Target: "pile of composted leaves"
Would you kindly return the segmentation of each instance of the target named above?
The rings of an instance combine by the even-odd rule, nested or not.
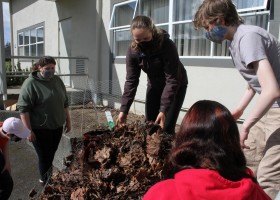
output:
[[[167,170],[166,159],[172,145],[172,137],[161,132],[160,126],[150,123],[146,123],[136,122],[125,127],[119,128],[112,131],[108,130],[98,130],[85,133],[82,144],[65,162],[69,166],[62,172],[55,172],[50,182],[45,188],[44,192],[41,194],[40,199],[71,199],[75,200],[110,199],[141,199],[148,189],[157,182],[165,178],[165,174]],[[77,141],[76,146],[80,143]]]

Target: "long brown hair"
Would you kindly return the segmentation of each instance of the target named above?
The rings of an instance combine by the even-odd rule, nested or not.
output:
[[[146,29],[152,33],[152,40],[153,40],[155,45],[152,51],[154,51],[160,48],[162,44],[163,40],[163,34],[162,30],[156,27],[152,20],[152,19],[147,16],[136,16],[132,21],[130,29],[131,33],[134,29],[138,28],[139,29]],[[139,46],[137,44],[134,40],[132,40],[131,45],[131,47],[134,51],[139,52],[140,50]]]
[[[231,0],[204,0],[202,4],[199,7],[194,17],[194,18],[193,22],[196,29],[203,27],[208,23],[215,23],[218,19],[222,17],[225,21],[225,25],[229,26],[232,25],[237,25],[244,22],[242,18],[238,15],[236,8],[236,7]]]
[[[218,171],[220,175],[229,180],[235,181],[240,180],[245,177],[251,177],[255,182],[255,179],[246,173],[247,170],[245,157],[240,145],[239,136],[239,132],[235,121],[229,110],[224,106],[218,102],[207,100],[203,100],[195,103],[188,111],[183,120],[179,131],[175,139],[175,144],[169,156],[169,164],[174,173],[186,168],[209,169]]]

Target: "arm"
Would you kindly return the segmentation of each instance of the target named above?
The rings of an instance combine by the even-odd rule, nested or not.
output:
[[[129,49],[126,56],[126,81],[124,87],[124,91],[122,97],[120,110],[120,114],[118,116],[116,123],[118,125],[123,125],[125,124],[128,112],[133,101],[136,93],[139,82],[140,72],[141,74],[141,69],[139,66],[138,59],[137,55],[132,53],[130,49]]]
[[[34,142],[36,139],[36,137],[33,131],[32,130],[31,124],[30,121],[29,113],[27,112],[23,113],[20,113],[20,116],[23,123],[30,131],[31,129],[31,133],[28,139],[29,139],[30,142]]]
[[[8,172],[11,173],[11,166],[10,162],[9,153],[8,142],[7,142],[2,150],[3,155],[5,160],[5,165],[3,171],[1,173],[5,171],[6,170],[10,171]]]
[[[66,124],[65,129],[66,127],[66,133],[70,132],[71,130],[71,118],[70,117],[69,108],[68,107],[64,108],[64,109],[66,117]]]
[[[266,59],[262,59],[264,60],[256,61],[252,63],[257,75],[262,91],[257,101],[257,102],[249,116],[245,121],[243,124],[242,129],[240,133],[240,138],[241,146],[245,147],[246,148],[250,148],[246,146],[245,146],[244,142],[247,138],[251,127],[269,110],[271,106],[276,100],[280,95],[279,87],[271,66],[268,60]]]
[[[255,91],[248,85],[248,86],[241,100],[238,105],[232,112],[232,114],[235,120],[239,119],[242,115],[244,111],[254,96],[255,95]]]
[[[165,82],[165,86],[161,96],[161,103],[159,113],[154,123],[158,123],[163,128],[164,126],[165,116],[168,111],[170,106],[175,98],[176,92],[178,89],[180,80],[179,79],[181,74],[180,73],[180,68],[182,64],[180,62],[179,57],[176,46],[175,45],[171,40],[166,41],[166,45],[161,48],[167,49],[169,50],[164,50],[163,58],[164,60],[164,72],[166,81]],[[173,116],[176,117],[178,116]]]

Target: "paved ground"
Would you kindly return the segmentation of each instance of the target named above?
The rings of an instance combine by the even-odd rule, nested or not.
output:
[[[33,147],[29,145],[26,141],[22,140],[18,142],[10,142],[10,154],[12,169],[12,175],[14,182],[14,188],[10,198],[10,200],[28,200],[29,198],[29,194],[32,189],[34,189],[38,191],[42,190],[42,186],[38,183],[39,177],[39,173],[37,163],[37,156]]]

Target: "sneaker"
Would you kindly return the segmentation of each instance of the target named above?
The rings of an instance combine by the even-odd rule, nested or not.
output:
[[[39,183],[42,185],[44,185],[44,181],[41,179],[39,179]]]

